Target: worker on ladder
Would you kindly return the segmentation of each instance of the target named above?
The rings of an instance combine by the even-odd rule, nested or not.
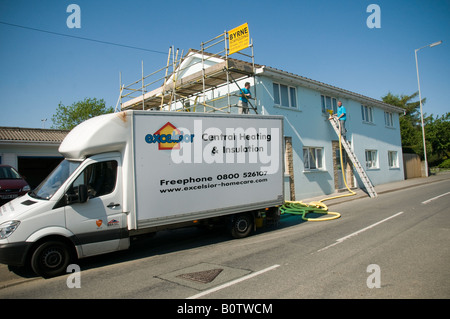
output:
[[[346,139],[346,133],[347,131],[345,127],[346,117],[346,110],[341,101],[338,101],[337,119],[339,120],[340,132],[342,138],[345,139]]]

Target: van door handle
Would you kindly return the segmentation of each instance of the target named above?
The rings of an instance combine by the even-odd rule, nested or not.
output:
[[[120,204],[116,203],[118,204],[113,203],[109,203],[111,204],[107,205],[108,208],[115,208],[120,206]]]

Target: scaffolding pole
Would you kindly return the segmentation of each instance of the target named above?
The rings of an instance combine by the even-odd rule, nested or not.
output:
[[[192,50],[184,57],[182,52],[179,57],[179,49],[175,52],[174,47],[170,46],[167,58],[166,66],[144,77],[144,66],[142,60],[142,70],[141,79],[126,86],[121,83],[119,101],[122,109],[139,109],[138,103],[141,109],[152,108],[161,110],[165,108],[170,111],[180,111],[179,109],[189,111],[202,111],[197,106],[202,105],[203,112],[222,112],[231,113],[236,104],[232,102],[232,97],[236,96],[234,87],[238,87],[238,92],[242,92],[238,82],[245,77],[253,77],[254,84],[256,84],[253,41],[249,44],[250,54],[241,51],[235,52],[247,58],[240,60],[230,58],[228,42],[229,38],[228,32],[224,31],[223,33],[205,42],[201,42],[200,50]],[[185,58],[195,57],[186,67],[182,63]],[[181,78],[178,78],[188,67],[195,72],[189,72]],[[226,96],[226,102],[216,105],[216,101],[222,100]],[[200,64],[201,71],[195,71],[196,63]],[[216,98],[215,88],[222,88]],[[256,86],[253,98],[256,102]],[[258,109],[250,103],[256,113]],[[217,47],[219,52],[214,52]],[[136,92],[141,95],[136,97]],[[198,60],[194,60],[197,54]],[[178,102],[182,104],[180,108]],[[233,85],[233,93],[231,87]],[[193,102],[194,106],[190,106]]]
[[[167,81],[168,71],[170,60],[170,56],[172,48],[172,47],[173,46],[169,47],[169,51],[166,66],[166,70],[165,74],[163,87],[161,96],[161,100],[160,109],[162,109],[164,102],[164,94],[165,88]]]
[[[142,110],[145,110],[145,97],[144,80],[144,64],[143,59],[141,63],[142,69],[142,73],[141,71],[142,77]]]
[[[224,38],[225,48],[225,57],[227,73],[227,96],[228,112],[231,113],[231,105],[230,92],[229,81],[230,83],[228,68],[229,70],[228,61],[228,48],[227,43],[228,37],[228,33],[226,30],[224,33],[225,40]]]

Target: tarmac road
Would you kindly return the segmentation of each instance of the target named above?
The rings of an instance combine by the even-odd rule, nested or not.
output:
[[[69,288],[67,283],[76,282],[71,275],[45,280],[26,273],[21,276],[9,271],[5,265],[0,265],[0,298],[143,298],[182,299],[186,298],[253,299],[361,298],[450,298],[450,208],[450,174],[442,173],[436,176],[377,186],[378,197],[372,200],[360,191],[353,197],[327,202],[331,211],[338,211],[342,216],[336,220],[320,222],[302,222],[298,216],[283,216],[278,228],[266,228],[247,238],[233,241],[223,232],[204,232],[193,228],[160,233],[155,238],[139,243],[128,251],[101,256],[80,261],[79,288]]]

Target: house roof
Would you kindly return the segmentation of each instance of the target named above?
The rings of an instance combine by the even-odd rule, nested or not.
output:
[[[340,96],[335,97],[344,97],[353,99],[364,104],[368,104],[379,107],[386,110],[399,113],[403,113],[404,109],[384,102],[380,100],[347,90],[322,82],[276,68],[265,65],[257,64],[255,62],[254,66],[256,74],[264,74],[270,77],[281,78],[294,80],[304,86],[312,88],[320,91],[323,93],[328,93]],[[186,56],[189,56],[189,53],[194,54],[201,54],[212,57],[216,57],[218,56],[206,52],[202,52],[191,48]],[[233,63],[246,64],[250,70],[252,63],[228,57],[228,61],[232,61]],[[239,67],[242,68],[241,64]]]
[[[338,98],[347,98],[352,99],[369,106],[375,106],[392,112],[403,113],[404,109],[367,96],[324,83],[292,73],[264,65],[257,64],[228,57],[227,62],[223,56],[200,51],[194,49],[190,49],[183,59],[178,69],[185,67],[184,62],[194,55],[200,56],[206,56],[206,59],[214,59],[221,61],[212,66],[206,68],[205,70],[196,72],[188,76],[177,79],[176,84],[177,92],[186,97],[191,96],[203,90],[202,79],[204,79],[207,87],[214,87],[224,83],[228,80],[225,70],[226,66],[231,73],[233,78],[252,75],[254,70],[256,75],[264,75],[273,78],[292,81],[300,85],[314,89],[323,93],[327,93]],[[161,96],[164,96],[164,103],[171,101],[172,95],[170,91],[174,86],[173,82],[167,84],[164,88],[160,87],[144,95],[145,105],[146,108],[158,106],[161,104]],[[122,109],[142,109],[142,95],[123,104]],[[165,88],[166,92],[163,92]]]
[[[9,127],[0,127],[0,142],[14,142],[21,143],[19,142],[56,144],[60,144],[65,137],[69,132],[68,130],[45,129],[31,128]]]

